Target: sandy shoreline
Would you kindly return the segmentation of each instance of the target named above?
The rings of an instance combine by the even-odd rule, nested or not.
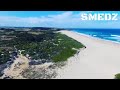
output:
[[[57,73],[58,76],[55,78],[53,76],[53,79],[113,79],[116,76],[114,75],[120,73],[120,43],[116,43],[109,41],[100,39],[87,35],[81,34],[76,32],[64,30],[63,30],[59,32],[65,34],[70,37],[80,42],[86,46],[86,48],[80,51],[80,53],[75,55],[74,57],[69,58],[66,65],[61,68],[49,69],[47,70],[47,69],[48,67],[49,66],[54,64],[52,63],[46,63],[42,65],[35,65],[33,71],[35,71],[36,70],[39,75],[42,72],[41,69],[46,70],[48,71],[47,72],[47,74],[49,74],[53,75],[54,72]],[[26,79],[20,74],[24,71],[29,68],[29,60],[25,57],[21,55],[17,58],[11,66],[10,68],[6,68],[4,71],[4,74],[2,78],[6,77],[6,75],[12,77],[14,77],[14,79]],[[40,73],[38,73],[39,71]]]
[[[87,48],[83,50],[77,55],[74,57],[69,58],[68,63],[63,69],[58,70],[59,76],[58,74],[57,78],[62,79],[94,79],[113,79],[115,75],[115,74],[120,73],[120,44],[104,40],[91,37],[76,33],[77,32],[69,31],[60,31],[64,34],[65,34],[70,37],[84,44]]]

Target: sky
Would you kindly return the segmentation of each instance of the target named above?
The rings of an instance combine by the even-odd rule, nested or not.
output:
[[[120,11],[0,11],[0,26],[7,26],[24,27],[50,27],[67,28],[120,28]],[[81,20],[81,14],[83,14],[84,13],[89,14],[89,13],[93,14],[100,13],[116,13],[118,14],[117,18],[119,19],[115,21],[109,20],[111,21],[107,21],[103,20],[101,21],[95,20],[97,21],[91,20]]]

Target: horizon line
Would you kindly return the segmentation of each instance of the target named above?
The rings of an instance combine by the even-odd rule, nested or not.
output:
[[[9,27],[20,28],[18,27],[25,28],[32,28],[36,27],[41,28],[55,28],[68,29],[120,29],[120,28],[82,28],[76,27],[70,28],[58,27],[49,27],[45,26],[47,27],[41,26],[32,26],[34,27],[28,26],[0,26],[0,28],[5,27]]]

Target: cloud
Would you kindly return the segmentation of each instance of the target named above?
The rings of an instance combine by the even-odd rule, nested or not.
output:
[[[116,21],[112,22],[114,21],[109,22],[101,21],[103,22],[99,21],[83,21],[80,19],[80,15],[83,13],[95,13],[91,11],[82,11],[78,13],[74,13],[71,11],[67,11],[69,12],[60,13],[62,14],[50,15],[46,16],[34,17],[25,17],[9,16],[0,16],[0,26],[26,26],[31,27],[36,26],[41,27],[41,26],[45,27],[43,26],[48,27],[65,27],[70,28],[77,27],[75,28],[82,27],[80,28],[95,27],[109,27],[111,25],[112,28],[113,26],[112,24],[116,23],[115,24],[114,26],[118,27],[118,23],[120,22],[119,20],[115,22]]]
[[[59,15],[48,15],[48,17],[55,19],[65,19],[71,17],[73,14],[73,12],[67,12],[63,13]]]
[[[34,26],[39,24],[41,26],[43,24],[54,23],[51,25],[56,25],[60,24],[64,23],[62,24],[68,23],[79,20],[78,18],[75,18],[73,12],[66,12],[61,14],[55,15],[49,15],[45,17],[46,16],[36,17],[27,17],[23,18],[23,17],[9,16],[0,16],[0,22],[1,26],[2,24],[6,25],[4,24],[8,25],[7,24],[11,25],[9,24],[13,25],[14,23],[14,25],[19,24],[25,23],[24,24],[26,23],[26,25],[34,25]]]

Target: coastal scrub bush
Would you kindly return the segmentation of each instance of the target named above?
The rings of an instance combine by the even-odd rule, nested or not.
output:
[[[120,79],[120,73],[119,73],[115,75],[115,79]]]
[[[59,41],[60,40],[59,44],[56,48],[59,50],[59,54],[58,52],[54,57],[53,55],[52,60],[55,62],[63,61],[66,61],[69,57],[74,56],[74,53],[75,55],[78,49],[79,51],[79,49],[84,47],[84,45],[77,41],[63,34],[59,33],[57,33],[57,37],[56,38],[57,40],[55,41]]]
[[[77,52],[79,49],[84,47],[84,45],[77,41],[61,33],[56,32],[51,30],[46,30],[48,31],[39,31],[39,33],[35,31],[32,31],[32,34],[31,31],[14,31],[12,34],[10,33],[6,35],[6,33],[3,34],[3,36],[15,36],[15,38],[8,40],[0,41],[0,60],[0,64],[6,63],[9,59],[10,57],[10,53],[8,52],[15,52],[20,53],[17,51],[22,51],[21,54],[25,55],[23,56],[29,55],[31,58],[31,60],[41,60],[45,59],[47,61],[51,61],[56,62],[65,61],[70,57],[77,53]],[[1,49],[2,48],[6,49],[5,50]],[[12,56],[14,56],[13,54]]]

